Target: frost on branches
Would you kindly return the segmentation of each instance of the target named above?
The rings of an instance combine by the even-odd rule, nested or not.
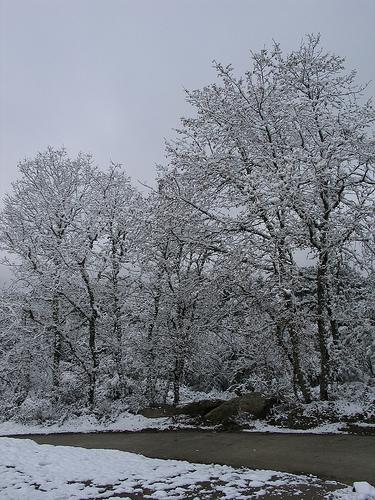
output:
[[[89,154],[70,159],[65,150],[50,149],[20,163],[21,175],[6,198],[0,220],[0,244],[14,273],[12,284],[2,292],[0,306],[0,384],[2,411],[6,418],[19,414],[24,419],[45,419],[88,408],[104,415],[125,402],[132,408],[169,401],[179,404],[183,385],[195,391],[258,390],[310,402],[314,399],[328,400],[347,382],[375,383],[374,232],[375,223],[374,110],[371,101],[364,101],[364,88],[355,84],[355,73],[346,73],[343,58],[324,52],[317,36],[308,36],[297,51],[285,55],[277,44],[252,56],[249,71],[238,77],[232,67],[215,64],[218,80],[213,84],[186,94],[194,110],[192,118],[184,118],[175,139],[167,144],[168,164],[158,170],[157,189],[140,194],[117,164],[104,171],[95,167]]]

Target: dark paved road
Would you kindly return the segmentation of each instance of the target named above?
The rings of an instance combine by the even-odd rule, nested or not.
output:
[[[248,468],[265,469],[294,473],[314,474],[324,479],[330,479],[350,484],[356,481],[367,481],[375,485],[375,436],[331,435],[251,433],[236,432],[164,431],[160,432],[111,433],[70,434],[33,435],[12,437],[30,438],[41,444],[45,444],[114,449],[138,453],[154,458],[177,459],[200,463],[212,463],[225,464],[237,467],[243,466]]]

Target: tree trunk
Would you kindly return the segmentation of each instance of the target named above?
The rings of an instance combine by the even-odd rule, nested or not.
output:
[[[95,399],[96,381],[98,365],[98,359],[96,347],[96,326],[98,315],[95,303],[95,296],[91,285],[89,276],[85,268],[85,259],[80,264],[81,275],[85,285],[88,296],[91,314],[88,318],[89,326],[89,348],[91,355],[91,369],[89,379],[89,387],[88,402],[91,409],[95,406]]]
[[[146,393],[148,402],[151,406],[155,405],[156,401],[156,389],[155,366],[155,340],[154,336],[156,323],[159,313],[160,300],[161,298],[160,291],[154,296],[154,309],[151,323],[150,323],[147,334],[147,367],[146,384],[147,382]]]
[[[175,361],[175,365],[173,373],[173,405],[175,406],[179,404],[180,400],[180,389],[183,377],[184,365],[184,360],[177,356]]]
[[[317,320],[318,336],[320,355],[320,400],[329,400],[328,390],[330,374],[329,366],[330,362],[329,352],[327,343],[328,335],[325,316],[327,309],[327,271],[328,257],[327,252],[322,252],[319,257],[319,261],[317,275]]]
[[[53,374],[52,372],[53,389],[56,390],[59,386],[59,369],[61,357],[61,335],[59,327],[59,300],[58,296],[54,293],[52,300],[52,309],[53,331]]]
[[[298,335],[294,326],[292,325],[288,325],[288,329],[292,347],[292,354],[290,354],[289,350],[282,340],[282,334],[286,327],[279,323],[276,327],[276,340],[284,352],[291,365],[293,373],[293,389],[297,398],[298,396],[297,388],[299,388],[306,403],[310,403],[312,399],[309,387],[300,363],[300,352]]]
[[[113,265],[113,322],[113,333],[115,344],[115,358],[116,368],[119,379],[119,397],[123,397],[125,390],[125,384],[123,367],[122,346],[123,335],[121,321],[121,307],[119,297],[119,292],[118,279],[119,269],[117,265]]]
[[[310,403],[312,400],[311,394],[302,369],[300,363],[300,355],[298,334],[292,325],[289,330],[292,346],[292,361],[294,377],[295,380],[302,393],[305,403]]]
[[[91,354],[92,362],[92,369],[90,375],[89,398],[89,404],[90,408],[93,408],[95,404],[96,377],[97,375],[98,362],[96,348],[96,321],[97,315],[95,310],[93,313],[89,321],[89,346]]]
[[[285,239],[283,238],[279,243],[278,249],[279,263],[278,270],[280,283],[284,289],[283,294],[287,320],[286,325],[288,329],[292,350],[292,356],[289,358],[291,362],[293,371],[293,385],[297,384],[306,403],[311,402],[311,394],[301,366],[300,353],[300,347],[299,336],[297,331],[298,319],[298,313],[296,308],[294,292],[289,289],[289,280],[292,273],[290,269],[291,265],[287,258],[288,254],[285,248]],[[282,228],[284,227],[282,222],[280,220],[280,224]]]

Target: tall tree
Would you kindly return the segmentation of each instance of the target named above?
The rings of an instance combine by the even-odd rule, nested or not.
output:
[[[77,222],[87,201],[89,186],[88,180],[93,170],[90,156],[81,154],[75,160],[71,160],[64,149],[56,150],[49,148],[44,152],[38,154],[35,159],[26,159],[18,165],[22,177],[13,184],[13,192],[6,196],[1,218],[0,240],[2,249],[12,257],[9,261],[19,281],[40,296],[50,311],[49,315],[45,316],[45,326],[50,333],[50,341],[53,360],[51,373],[53,385],[57,390],[59,383],[59,369],[62,345],[62,326],[65,320],[61,305],[61,291],[66,275],[66,252],[72,240],[72,234],[75,230]]]
[[[300,357],[301,324],[298,320],[298,289],[300,270],[296,258],[299,252],[310,253],[316,264],[316,300],[315,317],[320,356],[320,398],[327,399],[330,379],[330,344],[338,339],[338,325],[335,316],[333,281],[340,259],[353,257],[353,242],[363,240],[363,224],[370,213],[374,198],[374,142],[372,134],[374,111],[370,102],[361,103],[361,88],[354,85],[354,73],[344,73],[343,59],[324,52],[319,45],[319,37],[308,36],[297,51],[285,56],[277,44],[270,53],[267,49],[252,55],[253,67],[242,77],[236,77],[232,68],[215,64],[221,84],[212,84],[201,90],[188,92],[188,100],[196,109],[197,117],[184,120],[178,138],[168,146],[172,169],[183,172],[188,181],[194,184],[204,200],[211,196],[210,211],[196,203],[196,209],[204,213],[221,228],[222,234],[237,233],[237,242],[250,248],[254,268],[266,273],[282,303],[277,329],[288,334],[292,347],[292,362],[296,380],[306,401],[311,399]],[[176,191],[176,196],[185,197]]]

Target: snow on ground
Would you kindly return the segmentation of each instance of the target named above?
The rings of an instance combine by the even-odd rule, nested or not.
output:
[[[344,428],[345,424],[341,423],[331,423],[318,426],[313,428],[307,429],[293,429],[275,426],[271,425],[266,422],[259,420],[253,421],[253,427],[249,429],[244,429],[244,432],[258,432],[277,433],[300,434],[346,434],[349,432],[341,430]]]
[[[140,431],[147,429],[162,430],[173,429],[200,428],[195,425],[186,424],[177,421],[171,418],[147,418],[141,415],[136,415],[125,412],[115,420],[111,421],[99,421],[93,416],[78,417],[69,419],[62,423],[56,423],[50,424],[44,423],[36,424],[24,424],[13,421],[0,422],[0,436],[6,436],[24,434],[47,434],[71,432],[77,432],[82,433],[111,431],[115,432]],[[342,423],[334,423],[321,425],[317,427],[305,430],[301,429],[292,429],[271,425],[264,421],[260,420],[255,420],[250,423],[251,428],[245,430],[245,432],[293,433],[324,434],[345,434],[348,432],[341,429],[346,425]],[[215,428],[204,426],[205,431],[206,430]]]
[[[185,499],[224,498],[229,499],[260,498],[268,493],[279,494],[281,498],[288,493],[300,498],[303,491],[319,491],[324,499],[325,493],[331,490],[338,490],[332,498],[364,500],[359,494],[353,494],[351,488],[339,489],[341,485],[331,482],[323,482],[313,476],[301,476],[264,470],[235,469],[229,466],[193,464],[184,461],[152,459],[130,453],[113,450],[99,450],[47,445],[39,445],[30,440],[20,440],[12,438],[0,438],[0,498],[9,500],[34,499],[49,499],[62,500],[66,499],[111,498],[120,496],[131,499],[149,498],[154,499]]]
[[[326,413],[326,416],[335,417],[338,421],[342,421],[346,419],[361,416],[368,414],[370,416],[374,412],[373,402],[375,399],[375,391],[370,392],[372,397],[362,401],[339,400],[323,401],[314,401],[308,404],[303,404],[303,415],[312,417],[314,416],[322,418]]]
[[[368,500],[375,499],[375,487],[374,487],[368,483],[363,481],[359,481],[361,482],[354,482],[353,486],[353,490],[357,493],[357,497],[358,497],[364,500]]]
[[[171,418],[147,418],[141,415],[135,415],[127,411],[124,411],[111,419],[98,419],[92,414],[88,414],[77,417],[71,417],[61,422],[50,423],[46,421],[39,423],[31,420],[27,423],[21,423],[14,420],[0,422],[0,436],[5,436],[23,434],[45,434],[69,432],[78,432],[82,433],[110,431],[139,431],[147,429],[163,430],[174,429],[199,428],[194,423],[190,424],[182,418],[175,419]],[[325,402],[317,401],[303,405],[303,415],[308,416],[320,416],[323,411],[330,417],[332,423],[326,423],[310,429],[293,429],[269,424],[261,420],[248,421],[249,427],[246,432],[312,433],[317,434],[325,434],[329,433],[346,434],[345,427],[345,418],[373,412],[375,396],[375,388],[368,387],[361,384],[346,384],[345,388],[341,388],[342,396],[350,396],[353,400],[338,399],[334,401]],[[229,392],[212,391],[207,393],[193,391],[183,385],[181,392],[181,403],[183,404],[204,399],[231,399],[237,395]],[[356,426],[373,427],[375,424],[361,422],[360,418],[355,420]],[[214,427],[204,426],[204,429],[213,429]],[[172,394],[170,394],[168,402],[171,403]],[[355,394],[358,400],[354,399]]]
[[[24,424],[13,421],[0,422],[0,436],[5,436],[23,434],[46,434],[72,432],[84,433],[106,431],[140,431],[146,429],[150,429],[161,430],[169,428],[171,424],[171,419],[167,418],[148,418],[126,412],[113,421],[99,421],[94,415],[90,416],[77,417],[68,419],[62,423],[55,423],[49,425],[45,423],[36,424]]]

